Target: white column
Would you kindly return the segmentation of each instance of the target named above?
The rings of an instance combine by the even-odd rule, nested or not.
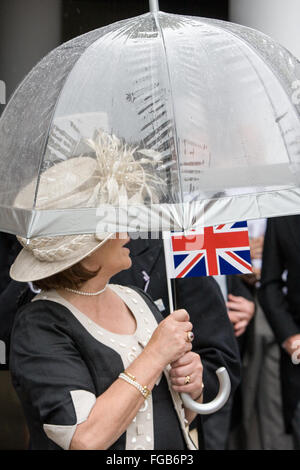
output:
[[[0,80],[4,81],[6,85],[6,89],[7,99],[25,76],[38,61],[51,50],[59,45],[61,41],[61,0],[1,0],[0,9]]]
[[[300,59],[300,0],[230,0],[230,21],[244,25],[261,31],[280,43],[296,56]]]

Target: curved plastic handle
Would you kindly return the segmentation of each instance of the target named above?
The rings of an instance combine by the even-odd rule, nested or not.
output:
[[[226,403],[230,395],[231,388],[231,384],[229,375],[227,371],[224,367],[220,367],[216,372],[219,382],[219,391],[215,399],[208,403],[198,403],[192,399],[190,395],[186,393],[181,393],[181,397],[183,402],[186,407],[195,412],[199,414],[205,415],[209,414],[214,413],[222,408]]]

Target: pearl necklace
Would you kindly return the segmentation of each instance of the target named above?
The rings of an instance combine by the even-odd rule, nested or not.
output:
[[[75,294],[87,296],[96,296],[102,293],[106,290],[108,284],[106,284],[106,286],[102,289],[96,292],[85,292],[69,288],[65,288],[65,290]]]

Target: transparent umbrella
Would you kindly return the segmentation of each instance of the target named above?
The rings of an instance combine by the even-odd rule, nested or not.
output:
[[[6,107],[0,122],[0,230],[30,238],[34,236],[93,232],[100,222],[109,232],[122,228],[113,211],[101,210],[105,203],[115,207],[121,204],[114,195],[121,190],[112,179],[106,197],[88,198],[75,208],[63,203],[49,207],[43,200],[45,190],[51,188],[51,183],[41,176],[45,170],[60,162],[79,156],[95,157],[95,152],[86,139],[96,139],[99,131],[118,137],[120,144],[135,149],[133,159],[150,161],[146,171],[152,187],[160,188],[155,197],[147,196],[122,198],[122,215],[129,214],[125,230],[189,230],[201,225],[206,226],[239,220],[299,213],[300,103],[300,63],[285,49],[260,32],[234,24],[210,19],[174,15],[156,11],[158,2],[151,1],[152,12],[98,29],[76,38],[58,47],[37,64],[21,84]],[[66,174],[63,190],[72,189],[72,177]],[[151,179],[151,175],[159,175],[163,185]]]
[[[235,24],[204,18],[181,16],[159,12],[157,1],[150,1],[151,11],[144,15],[119,22],[93,31],[72,40],[54,50],[38,63],[16,90],[0,120],[0,230],[28,238],[79,233],[137,231],[191,230],[198,227],[249,219],[299,213],[300,103],[300,63],[289,52],[262,33]],[[216,411],[228,398],[230,386],[224,369],[219,374],[221,387],[218,397],[212,404],[198,405],[194,409],[202,413]]]

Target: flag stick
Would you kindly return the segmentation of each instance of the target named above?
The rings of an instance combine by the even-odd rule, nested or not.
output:
[[[216,371],[219,382],[219,391],[215,399],[210,402],[205,404],[194,401],[188,393],[181,393],[181,398],[185,406],[190,409],[199,414],[210,414],[215,412],[222,408],[229,398],[231,389],[231,384],[229,375],[227,371],[223,366]],[[174,302],[176,307],[176,286],[175,279],[170,279],[168,272],[168,254],[170,250],[170,245],[171,232],[163,232],[163,237],[165,261],[167,281],[170,313],[174,312]],[[173,291],[174,293],[174,300],[173,302]],[[171,289],[173,285],[174,290]]]
[[[164,253],[166,270],[167,284],[168,289],[169,307],[170,312],[171,314],[174,310],[174,303],[173,298],[172,283],[170,277],[169,279],[167,262],[168,245],[166,244],[170,243],[170,236],[171,236],[169,232],[163,232]]]

